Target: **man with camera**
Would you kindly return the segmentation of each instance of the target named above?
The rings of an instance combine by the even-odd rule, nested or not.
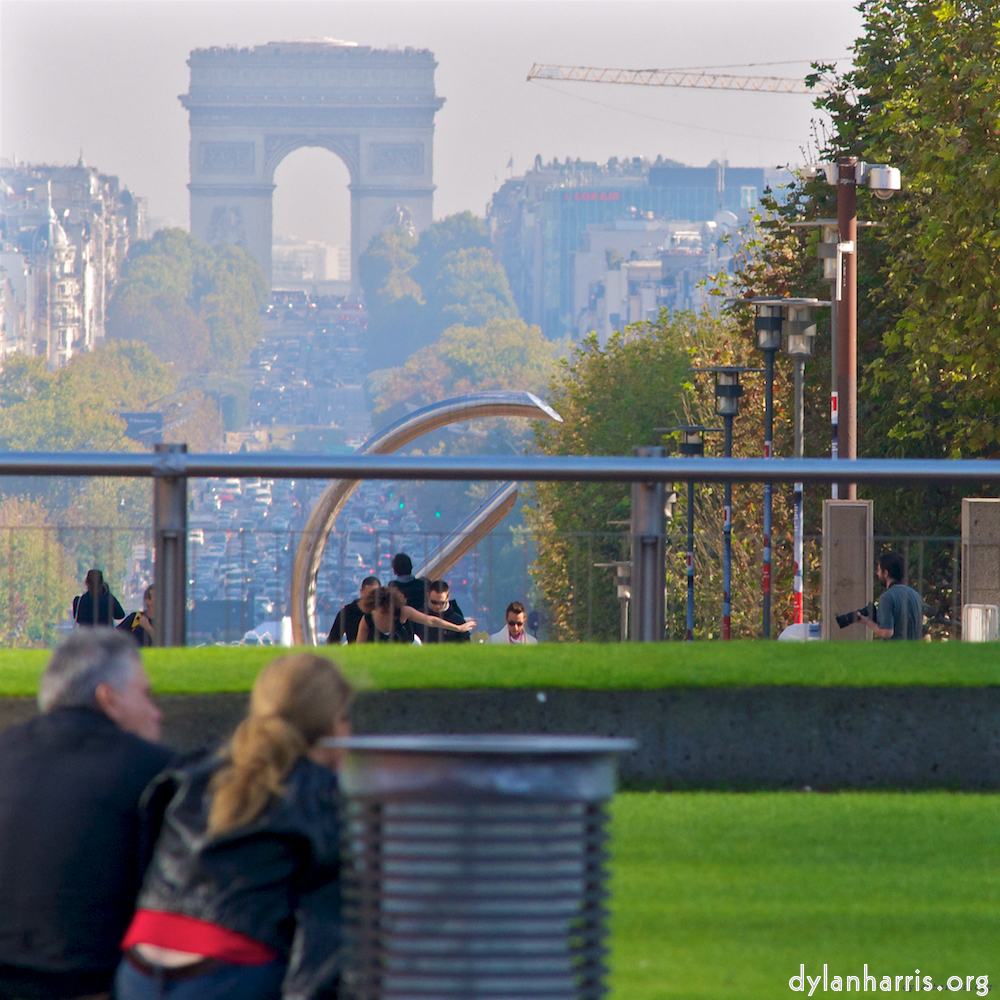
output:
[[[923,638],[923,603],[919,594],[912,588],[902,583],[904,564],[902,556],[890,551],[880,556],[876,573],[877,579],[886,588],[877,605],[877,623],[868,616],[860,616],[858,620],[863,621],[879,638],[895,640],[919,640]]]

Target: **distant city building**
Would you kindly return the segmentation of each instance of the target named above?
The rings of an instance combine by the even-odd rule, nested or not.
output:
[[[577,161],[543,163],[539,155],[531,172],[507,180],[494,195],[487,214],[495,252],[505,269],[522,317],[551,337],[580,336],[594,328],[604,337],[631,322],[655,317],[660,307],[699,308],[697,282],[720,263],[720,239],[746,222],[774,173],[763,168],[731,167],[721,162],[699,169],[659,158],[653,163],[637,157],[627,162],[611,158],[606,164]]]
[[[272,246],[272,287],[279,289],[297,289],[308,290],[318,294],[329,293],[337,294],[335,289],[328,290],[323,286],[331,282],[346,285],[341,294],[347,294],[351,278],[350,247],[332,245],[317,241],[303,240],[296,237],[275,237]]]
[[[51,368],[65,365],[74,354],[91,350],[104,339],[106,307],[132,240],[145,238],[145,200],[135,197],[114,178],[85,165],[82,159],[73,167],[0,163],[0,295],[3,325],[0,334],[0,358],[16,352],[44,356]]]

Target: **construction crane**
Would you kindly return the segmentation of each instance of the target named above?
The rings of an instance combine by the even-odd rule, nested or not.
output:
[[[547,64],[533,64],[526,80],[586,82],[672,87],[707,88],[793,94],[817,94],[826,92],[829,88],[820,81],[810,88],[802,78],[720,74],[697,70],[639,69],[623,69],[567,66]]]

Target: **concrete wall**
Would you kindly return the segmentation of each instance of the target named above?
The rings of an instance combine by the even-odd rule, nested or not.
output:
[[[878,788],[1000,790],[1000,688],[847,688],[761,687],[634,691],[413,691],[361,692],[354,713],[356,733],[538,733],[634,736],[640,748],[622,761],[621,776],[626,785],[669,789],[692,788],[786,789],[809,787],[820,790]],[[246,694],[160,697],[165,714],[164,739],[185,750],[225,737],[246,711]],[[34,714],[34,703],[28,699],[0,699],[0,728]]]

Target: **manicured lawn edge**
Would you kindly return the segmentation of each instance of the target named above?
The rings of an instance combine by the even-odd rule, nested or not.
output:
[[[948,643],[788,643],[743,641],[730,643],[596,644],[563,645],[545,644],[522,649],[499,646],[373,647],[319,647],[314,651],[333,657],[360,687],[374,689],[522,689],[647,690],[694,687],[746,687],[784,685],[832,687],[919,686],[983,687],[1000,684],[1000,645]],[[203,693],[248,690],[260,668],[284,650],[272,647],[202,647],[145,651],[144,659],[156,690],[165,693]],[[0,652],[0,696],[32,696],[37,689],[37,679],[51,654],[45,650],[4,650]]]

